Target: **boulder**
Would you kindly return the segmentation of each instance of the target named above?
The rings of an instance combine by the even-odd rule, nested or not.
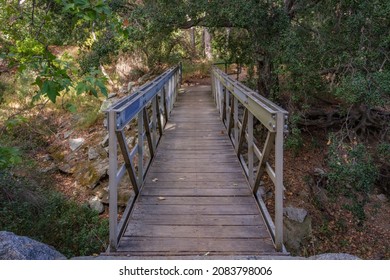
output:
[[[356,256],[344,253],[326,253],[324,254],[316,255],[309,258],[309,259],[314,260],[359,260],[361,259]]]
[[[91,198],[88,203],[89,203],[89,207],[93,210],[97,211],[100,215],[101,214],[103,213],[105,209],[103,204],[98,197],[94,196],[96,197]]]
[[[301,208],[287,207],[284,210],[284,214],[288,219],[301,223],[303,222],[307,215],[308,214],[306,210]]]
[[[60,253],[50,246],[34,240],[27,237],[15,235],[13,232],[0,231],[0,260],[45,260],[66,259],[66,257]]]
[[[307,211],[305,209],[290,207],[286,207],[284,210],[285,219],[284,217],[284,242],[287,250],[294,254],[298,253],[300,248],[301,244],[311,236],[312,230],[311,223],[311,219],[308,215]]]
[[[74,139],[70,139],[69,142],[70,148],[72,151],[76,151],[78,149],[85,143],[85,139],[83,138],[78,138]]]
[[[98,158],[99,156],[99,154],[96,149],[95,149],[91,147],[88,150],[88,159],[90,160],[94,160]]]

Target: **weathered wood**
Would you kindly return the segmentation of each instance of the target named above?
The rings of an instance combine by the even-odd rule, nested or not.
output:
[[[204,226],[194,226],[172,225],[154,225],[136,224],[131,227],[128,227],[124,235],[126,237],[155,237],[153,238],[170,237],[174,236],[177,238],[214,238],[218,239],[225,238],[269,238],[268,232],[266,230],[265,226],[227,226],[216,226],[212,225]]]
[[[134,167],[129,155],[130,154],[125,140],[125,136],[123,131],[119,132],[117,132],[117,137],[118,143],[122,152],[125,163],[126,168],[128,172],[129,177],[134,189],[135,193],[138,194],[139,192],[138,184]]]
[[[265,169],[265,166],[271,151],[274,145],[275,135],[275,133],[268,132],[266,141],[265,142],[262,154],[260,159],[259,160],[259,164],[257,169],[256,176],[253,187],[253,191],[255,195],[256,194],[259,187],[261,178]]]
[[[172,215],[150,214],[133,214],[131,218],[133,224],[169,225],[192,225],[215,226],[222,225],[233,226],[237,226],[246,225],[251,226],[264,225],[264,224],[260,215],[194,215],[188,215],[176,214]]]
[[[156,188],[161,189],[165,188],[172,189],[176,188],[181,189],[225,189],[223,188],[230,189],[240,189],[238,188],[248,189],[248,185],[247,182],[243,181],[238,183],[228,182],[210,182],[206,184],[203,183],[205,182],[195,182],[173,181],[175,182],[169,181],[164,182],[160,181],[153,181],[151,182],[146,182],[144,186],[144,188]]]
[[[191,182],[195,181],[207,183],[210,182],[214,182],[231,181],[235,183],[245,182],[246,180],[242,171],[238,172],[214,173],[181,173],[177,172],[173,173],[160,173],[150,172],[148,177],[145,181],[149,182],[157,178],[158,181],[182,181]]]
[[[248,111],[245,107],[243,118],[242,125],[240,131],[239,141],[237,149],[237,152],[238,156],[241,154],[243,145],[245,139],[246,129],[248,121]]]
[[[204,253],[247,254],[275,253],[271,239],[259,209],[224,126],[218,119],[219,115],[215,108],[210,94],[203,90],[197,91],[190,90],[183,95],[177,96],[178,100],[168,122],[151,166],[146,176],[143,187],[131,213],[124,236],[120,240],[118,251],[129,255],[194,254]],[[234,114],[234,101],[231,107]],[[230,122],[234,126],[234,119]]]
[[[215,188],[211,189],[194,189],[186,188],[188,189],[168,188],[161,189],[157,188],[146,188],[142,190],[143,195],[166,196],[180,196],[178,197],[187,196],[243,196],[247,196],[252,192],[248,189],[232,189],[234,188],[218,189]]]
[[[167,215],[170,214],[193,214],[195,213],[204,215],[208,214],[213,215],[233,215],[238,214],[240,215],[247,214],[251,215],[259,213],[259,209],[255,203],[247,205],[238,204],[238,205],[181,205],[144,205],[136,203],[132,212],[136,214],[145,213],[155,213]]]
[[[144,123],[145,131],[147,138],[148,145],[151,157],[153,158],[154,156],[154,148],[152,140],[152,136],[149,125],[150,121],[149,120],[148,114],[146,108],[143,109],[143,113]]]
[[[146,205],[229,205],[236,204],[234,205],[245,204],[249,204],[253,203],[254,199],[252,196],[234,197],[227,196],[221,197],[205,197],[201,196],[197,197],[177,197],[167,196],[163,197],[149,196],[144,195],[138,199],[138,203]]]
[[[207,238],[178,238],[174,237],[160,238],[149,238],[141,237],[135,238],[123,237],[120,242],[118,251],[123,251],[128,253],[126,254],[135,254],[138,252],[146,252],[149,254],[152,252],[160,253],[165,252],[172,254],[182,252],[193,254],[199,253],[208,254],[212,252],[222,253],[225,252],[229,254],[246,254],[250,252],[254,254],[275,252],[273,245],[269,238],[259,239],[247,239],[227,238],[223,239]]]

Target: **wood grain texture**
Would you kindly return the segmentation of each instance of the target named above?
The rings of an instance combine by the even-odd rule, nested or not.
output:
[[[147,174],[144,185],[132,210],[124,235],[120,240],[117,253],[142,256],[161,255],[195,255],[208,253],[229,255],[252,254],[276,254],[271,238],[265,224],[224,126],[220,120],[209,87],[201,86],[187,89],[184,94],[179,95],[152,164]]]

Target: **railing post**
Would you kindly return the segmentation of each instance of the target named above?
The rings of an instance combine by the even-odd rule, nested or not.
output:
[[[117,157],[118,147],[117,147],[116,124],[116,112],[112,110],[108,112],[109,145],[109,240],[109,250],[114,253],[117,249],[118,241],[118,230],[117,225],[118,221],[117,196],[117,184],[118,186],[117,177],[118,164]]]
[[[254,181],[254,150],[253,131],[253,115],[248,109],[248,125],[247,123],[248,129],[248,179],[251,186],[253,185]]]
[[[275,192],[275,244],[277,251],[282,251],[283,243],[283,149],[284,127],[284,114],[278,111],[277,116],[276,128],[275,151],[275,175],[276,179]]]
[[[138,186],[142,187],[143,181],[144,170],[143,167],[143,150],[144,150],[143,146],[144,139],[143,134],[144,130],[143,117],[143,111],[141,110],[138,114]]]

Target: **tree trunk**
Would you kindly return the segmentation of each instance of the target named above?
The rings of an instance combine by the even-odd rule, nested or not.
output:
[[[211,43],[211,35],[206,27],[205,29],[204,27],[204,50],[205,58],[208,60],[212,60]]]
[[[190,31],[191,43],[191,47],[193,55],[194,57],[196,54],[196,43],[195,28],[193,27],[191,27]]]
[[[272,74],[271,59],[270,54],[263,50],[259,52],[257,60],[258,83],[257,84],[258,90],[260,94],[267,98],[270,96],[270,90],[272,86]]]

